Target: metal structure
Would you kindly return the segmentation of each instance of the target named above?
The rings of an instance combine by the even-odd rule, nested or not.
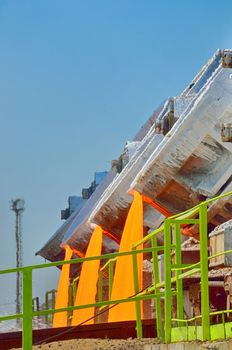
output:
[[[16,251],[16,265],[18,269],[22,266],[23,260],[22,262],[23,257],[22,240],[22,214],[25,209],[24,203],[23,199],[18,198],[16,199],[11,201],[11,210],[14,211],[15,215],[15,229]],[[17,272],[16,285],[16,314],[18,314],[21,312],[22,296],[22,283],[21,276],[20,272]],[[16,321],[18,326],[20,326],[20,321],[18,318]]]
[[[145,128],[141,131],[113,165],[111,170],[80,210],[76,210],[40,250],[38,254],[53,262],[48,264],[38,265],[1,271],[0,274],[12,273],[23,274],[23,312],[16,315],[0,317],[0,320],[23,319],[23,348],[29,350],[32,346],[32,316],[51,315],[58,312],[68,311],[68,321],[71,321],[73,310],[95,307],[96,322],[107,322],[107,311],[118,304],[133,303],[136,311],[136,331],[138,337],[143,337],[142,317],[143,311],[140,306],[151,299],[155,306],[154,326],[161,341],[168,343],[177,341],[226,339],[232,337],[232,241],[226,241],[226,234],[220,234],[223,245],[210,243],[221,241],[214,232],[222,224],[232,220],[232,146],[231,141],[232,91],[231,66],[232,50],[218,50],[187,87],[178,97],[171,97],[153,114]],[[68,289],[69,287],[69,306],[58,309],[53,305],[47,310],[33,310],[31,305],[32,293],[32,271],[43,268],[61,266],[65,264],[73,265],[69,277],[74,278],[68,287],[68,278],[62,286],[65,292],[65,307],[68,303]],[[137,191],[143,202],[143,222],[142,227],[145,237],[122,253],[118,253],[119,244],[122,237],[133,197],[130,195]],[[97,299],[91,298],[91,304],[73,306],[76,293],[79,287],[78,278],[82,262],[99,259],[101,263],[98,278],[98,290]],[[126,255],[132,259],[133,266],[127,276],[121,274],[120,279],[126,278],[134,288],[123,299],[111,300],[114,293],[114,264],[118,258]],[[93,231],[97,224],[104,234],[101,256],[84,257]],[[152,272],[148,286],[139,287],[142,267],[138,268],[137,254],[144,254],[144,259],[148,257]],[[198,254],[194,255],[194,260],[184,260],[183,241],[187,240],[187,235],[198,239]],[[224,258],[223,267],[229,268],[231,274],[224,279],[211,279],[212,267],[219,256]],[[185,300],[191,306],[191,297],[186,298],[186,292],[191,292],[189,278],[199,285],[197,307],[188,313],[185,309]],[[212,304],[212,286],[223,289],[223,304]],[[64,249],[67,245],[74,253],[73,258],[81,257],[70,261],[61,261],[64,257]],[[161,255],[164,263],[164,268],[160,267]],[[215,254],[210,249],[216,245]],[[69,324],[67,320],[65,315],[65,324]]]
[[[60,228],[37,253],[49,261],[62,260],[64,256],[63,246],[68,245],[73,249],[85,254],[93,229],[93,225],[99,225],[104,231],[111,234],[111,239],[105,234],[102,253],[118,251],[118,246],[112,238],[120,240],[133,197],[131,195],[135,190],[143,196],[144,208],[144,232],[148,232],[159,227],[165,217],[182,212],[198,204],[203,200],[213,197],[225,191],[229,192],[232,188],[232,145],[230,141],[232,136],[231,128],[232,112],[232,81],[231,64],[232,50],[217,51],[213,56],[202,68],[193,80],[187,86],[179,96],[169,98],[156,111],[127,147],[127,156],[123,153],[116,162],[110,172],[87,201],[80,212],[76,212],[67,220],[66,225]],[[212,230],[222,223],[232,219],[232,211],[224,210],[223,204],[217,203],[217,211],[210,207],[209,224]],[[187,235],[198,236],[197,225],[189,225],[180,231]]]
[[[231,196],[232,192],[229,192],[204,202],[180,214],[167,218],[162,226],[149,234],[140,241],[133,245],[131,251],[120,253],[107,254],[99,256],[24,267],[0,271],[1,275],[21,272],[23,276],[23,312],[18,314],[0,317],[0,321],[23,318],[23,350],[32,350],[32,320],[33,316],[47,315],[59,312],[91,307],[100,308],[106,308],[121,303],[134,302],[136,306],[136,329],[138,337],[143,337],[141,314],[141,301],[153,299],[156,305],[156,318],[157,336],[167,343],[178,341],[197,340],[207,340],[226,339],[232,337],[232,323],[228,315],[232,315],[232,310],[217,310],[210,313],[209,295],[208,262],[216,256],[208,256],[208,227],[207,208],[215,201]],[[80,264],[85,261],[95,260],[108,261],[100,271],[98,296],[102,296],[102,275],[105,269],[109,269],[109,295],[112,286],[113,272],[112,265],[119,256],[131,255],[133,262],[134,295],[128,298],[117,300],[99,300],[94,304],[71,306],[66,308],[37,311],[32,310],[32,274],[34,270],[69,264]],[[201,304],[201,315],[189,319],[185,318],[183,306],[183,280],[187,277],[200,272]],[[200,241],[200,261],[193,264],[183,264],[181,254],[180,227],[190,224],[199,225]],[[153,280],[151,286],[143,290],[138,290],[137,254],[151,252],[153,259]],[[160,280],[158,270],[158,255],[159,251],[164,251],[165,271],[164,280]],[[157,237],[160,233],[164,233],[164,246],[157,245]],[[151,248],[137,249],[143,243],[151,241]],[[215,323],[210,319],[217,314],[221,316],[220,322]],[[175,301],[177,305],[177,315],[173,315],[172,305]],[[232,250],[219,252],[219,255],[232,254]],[[161,303],[164,298],[164,315],[161,310]]]

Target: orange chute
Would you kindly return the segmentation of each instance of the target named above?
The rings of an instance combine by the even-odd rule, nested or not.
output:
[[[75,302],[75,306],[86,304],[90,304],[95,303],[96,294],[97,290],[98,272],[99,272],[100,260],[93,260],[91,261],[86,261],[83,263],[78,285],[77,290]],[[102,230],[100,226],[96,226],[89,243],[86,253],[85,257],[97,256],[101,255],[102,241]],[[93,324],[94,322],[93,315],[94,317],[94,307],[89,308],[74,310],[73,315],[72,321],[72,325],[77,325],[91,318],[93,318],[85,323],[87,324]]]
[[[119,252],[123,252],[130,251],[133,244],[137,242],[143,238],[143,204],[141,195],[137,192],[134,192],[134,199],[127,217],[121,240]],[[132,255],[125,256],[119,257],[118,256],[116,264],[112,290],[111,299],[112,300],[127,298],[134,295],[134,289],[133,270]],[[136,320],[135,302],[129,302],[127,303],[122,303],[114,307],[109,310],[109,322],[123,321],[128,320]],[[139,289],[142,289],[142,264],[143,258],[142,254],[137,254],[139,281]],[[142,249],[141,245],[138,249]]]
[[[55,309],[63,308],[68,306],[68,292],[69,280],[70,264],[66,264],[62,266],[62,268],[59,281],[55,305]],[[67,325],[67,311],[62,312],[54,313],[53,322],[53,327],[66,327]],[[71,248],[67,245],[66,247],[65,245],[65,261],[70,260],[72,256],[72,252]]]

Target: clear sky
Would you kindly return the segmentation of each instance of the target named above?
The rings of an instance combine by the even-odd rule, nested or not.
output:
[[[126,141],[131,139],[160,103],[169,96],[179,94],[211,56],[217,48],[232,48],[232,0],[214,1],[154,0],[0,0],[0,164],[0,232],[1,236],[0,255],[0,268],[15,267],[14,214],[9,209],[9,201],[19,196],[25,199],[26,209],[23,218],[24,263],[29,264],[43,261],[35,253],[61,224],[60,210],[66,208],[68,195],[81,194],[81,188],[89,186],[95,171],[109,170],[111,160],[118,157]]]

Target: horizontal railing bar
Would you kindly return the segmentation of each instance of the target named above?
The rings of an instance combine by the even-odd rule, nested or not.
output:
[[[137,250],[134,252],[138,254],[141,253],[146,253],[151,252],[155,250],[164,250],[164,246],[159,246],[155,247],[144,248],[141,250]],[[104,267],[101,267],[100,271],[102,271],[106,268],[107,268],[110,263],[113,262],[117,261],[117,257],[110,259],[105,263],[106,264],[102,266]],[[172,244],[171,248],[175,248],[177,246],[173,245]],[[132,250],[133,252],[135,248],[133,246]]]
[[[14,314],[12,315],[0,316],[0,321],[5,321],[15,319],[22,318],[23,316],[23,314]]]
[[[209,260],[220,256],[223,255],[229,254],[232,253],[232,250],[229,250],[225,251],[212,255],[208,257]]]
[[[152,294],[143,295],[143,294],[128,298],[116,300],[112,300],[93,303],[91,304],[87,304],[75,306],[70,306],[65,308],[53,309],[44,310],[38,311],[34,311],[33,313],[33,317],[46,315],[60,312],[69,311],[88,308],[91,307],[97,307],[108,306],[121,303],[137,301],[144,300],[149,300],[163,295],[163,293],[159,293],[160,295],[157,294],[157,296]],[[23,314],[14,315],[10,315],[2,317],[0,317],[0,320],[4,321],[23,317]]]
[[[225,313],[232,313],[232,309],[227,309],[229,310],[223,310],[211,312],[210,315],[211,316],[217,315]]]
[[[100,271],[102,271],[107,268],[110,263],[117,261],[117,258],[116,257],[112,259],[110,259],[101,267]]]
[[[193,274],[194,274],[200,271],[200,268],[195,268],[191,270],[183,273],[178,276],[177,279],[175,276],[175,280],[183,279],[184,278],[192,275]],[[173,279],[174,278],[170,279],[173,280]]]
[[[171,270],[174,271],[179,271],[184,269],[188,269],[188,268],[192,267],[193,264],[175,264],[171,265]],[[198,264],[200,264],[199,262]]]
[[[190,214],[194,215],[198,212],[199,208],[199,206],[206,205],[215,201],[226,197],[232,195],[232,191],[225,193],[213,198],[211,198],[203,202],[202,202],[195,206],[189,209],[184,212],[176,214],[170,217],[169,219],[172,219],[180,217],[186,217],[185,214]]]
[[[164,226],[161,226],[161,227],[151,232],[142,239],[135,244],[132,245],[132,248],[135,248],[140,245],[144,243],[148,240],[152,238],[154,236],[158,234],[164,230]]]
[[[82,258],[80,258],[64,261],[60,261],[49,263],[34,265],[30,265],[22,267],[4,270],[0,270],[0,275],[3,274],[13,273],[22,272],[27,269],[29,269],[33,270],[47,268],[51,267],[62,266],[68,264],[76,264],[81,263],[86,261],[101,260],[116,258],[122,256],[126,256],[130,255],[143,253],[148,251],[148,249],[153,249],[151,248],[145,248],[145,249],[123,252],[119,252],[108,254],[98,256],[94,256]]]
[[[173,219],[169,219],[169,220],[171,224],[175,224],[177,223],[181,225],[182,224],[190,225],[191,224],[197,224],[199,223],[199,219],[184,219],[183,217],[183,220],[180,216],[180,218]]]
[[[186,264],[187,265],[185,266],[184,266],[185,264],[181,265],[184,267],[176,267],[174,266],[176,265],[171,265],[175,268],[172,268],[173,271],[184,270],[182,269],[187,269],[201,265],[200,264],[200,262],[196,262],[198,263],[190,264]],[[226,251],[220,252],[216,254],[212,255],[208,257],[208,260],[210,260],[217,257],[228,254],[232,253],[232,250],[228,250]]]
[[[192,216],[198,213],[199,209],[200,206],[204,205],[208,205],[208,204],[220,199],[221,199],[228,196],[232,195],[232,191],[225,193],[213,198],[211,198],[203,202],[202,202],[195,206],[185,211],[174,215],[168,218],[168,220],[171,219],[182,218],[184,219]]]
[[[144,253],[149,252],[151,252],[155,250],[155,251],[164,250],[165,247],[163,246],[157,246],[155,247],[145,248],[142,250],[137,250],[137,253],[144,252]],[[106,264],[102,266],[104,267],[101,267],[100,271],[102,271],[112,262],[113,262],[117,261],[117,257],[110,259],[105,263]],[[172,250],[173,249],[176,248],[176,245],[172,244],[174,245],[171,245]],[[132,249],[132,251],[137,247],[133,246]]]
[[[207,200],[199,204],[200,205],[204,204],[208,204],[220,199],[224,198],[228,196],[232,195],[232,191],[228,191],[230,192],[225,193],[213,198]]]
[[[114,300],[105,301],[88,304],[79,305],[75,306],[71,306],[63,308],[56,309],[52,309],[37,311],[33,312],[33,316],[39,316],[51,314],[61,312],[82,309],[93,307],[97,307],[114,305],[123,303],[130,302],[145,300],[153,299],[155,296],[151,294],[147,295],[145,295],[137,296],[129,298]]]
[[[198,215],[199,210],[199,206],[200,204],[197,205],[185,211],[174,215],[168,218],[168,220],[177,219],[177,218],[182,219],[186,219],[191,218],[191,217],[196,215],[197,213]]]
[[[193,269],[198,268],[196,267],[200,265],[200,262],[196,262],[198,263],[190,264],[184,264],[180,267],[175,267],[175,265],[171,265],[174,266],[170,269],[173,271],[183,270],[193,268]],[[232,253],[232,250],[228,250],[223,252],[222,252],[212,255],[208,257],[208,260],[210,260],[214,258],[225,254],[229,254]],[[186,277],[189,275],[193,274],[196,273],[196,270],[192,271],[193,270],[186,272],[180,275],[179,275],[178,279]],[[160,282],[157,286],[157,288],[161,286],[163,286],[164,282]],[[174,282],[173,278],[172,281]],[[187,272],[187,276],[186,274]],[[199,268],[198,269],[199,271]],[[190,274],[189,273],[190,271]]]
[[[178,319],[174,318],[170,320],[173,322],[180,322],[187,323],[195,321],[197,319],[202,318],[202,315],[197,315],[199,316],[195,316],[194,318],[183,320],[185,319]]]
[[[174,322],[181,322],[186,323],[196,321],[194,320],[202,318],[202,315],[198,315],[194,317],[189,319],[178,319],[176,318],[170,319]],[[232,313],[232,309],[227,309],[229,310],[222,310],[218,311],[210,312],[210,316],[212,316],[228,313]]]
[[[176,276],[171,278],[171,283],[177,282],[176,281],[192,275],[200,271],[200,268],[193,268],[192,270],[185,272],[176,277]],[[165,281],[161,281],[163,282],[160,282],[154,287],[159,288],[166,286],[165,285]]]
[[[137,296],[137,297],[141,297],[141,299],[139,300],[145,301],[143,300],[147,300],[163,297],[164,295],[164,293],[163,292],[155,294],[150,294],[154,291],[153,290],[149,290],[149,292],[147,291],[144,295],[143,292],[139,293]],[[105,309],[105,308],[110,305],[104,305],[100,307],[99,308],[100,311]]]
[[[180,267],[178,268],[179,267],[174,267],[173,270],[173,271],[184,270],[189,270],[187,269],[198,267],[200,264],[200,262],[196,262],[198,263],[191,264],[187,264],[185,265],[189,265],[184,267]],[[175,266],[176,265],[171,265],[174,266]]]
[[[157,246],[148,248],[144,248],[144,250],[146,252],[145,250],[148,249],[151,251],[149,252],[156,251],[163,251],[165,248],[165,246],[158,246],[160,245]],[[177,247],[175,246],[177,245],[174,244],[170,245],[171,250],[172,249],[174,249]],[[132,247],[132,251],[134,251],[136,248],[137,247]]]
[[[155,291],[156,290],[156,286],[153,286],[149,287],[146,291],[146,293],[151,293]],[[164,292],[158,292],[160,293],[153,294],[153,298],[157,298],[162,297],[164,296]],[[177,295],[177,291],[175,290],[174,289],[171,293],[172,297],[173,296]],[[139,295],[143,295],[144,292],[140,292],[142,293],[139,293]]]

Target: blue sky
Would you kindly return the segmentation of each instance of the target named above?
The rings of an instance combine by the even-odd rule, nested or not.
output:
[[[218,48],[232,48],[232,2],[228,0],[220,1],[204,1],[106,0],[0,0],[0,159],[1,163],[0,178],[0,230],[2,242],[0,249],[0,267],[15,266],[14,215],[9,209],[9,201],[19,196],[25,198],[26,206],[23,221],[24,263],[29,264],[42,261],[33,254],[42,246],[61,223],[60,210],[66,207],[68,195],[80,193],[82,187],[88,186],[92,180],[94,171],[109,170],[111,160],[118,157],[126,141],[132,139],[141,125],[146,121],[156,107],[168,96],[179,94]]]

